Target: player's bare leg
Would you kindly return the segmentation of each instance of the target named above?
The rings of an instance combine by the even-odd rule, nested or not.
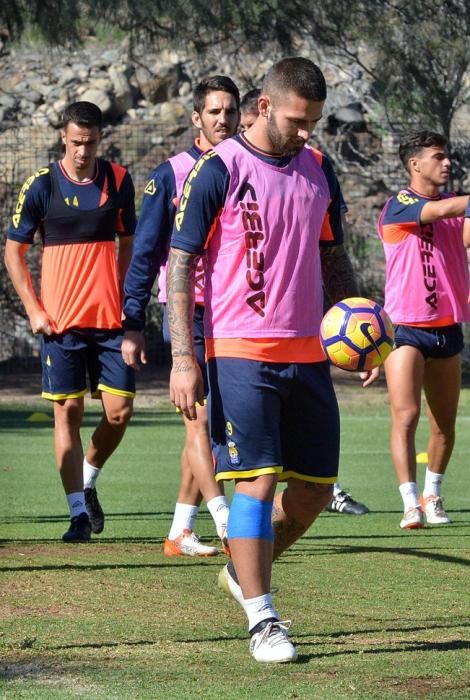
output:
[[[168,536],[164,542],[163,551],[166,556],[184,556],[182,555],[201,557],[213,556],[218,554],[217,548],[203,544],[192,530],[202,499],[202,495],[197,482],[193,474],[188,455],[187,444],[185,443],[181,455],[181,474],[179,491],[174,511],[172,523]]]
[[[446,524],[450,521],[443,507],[441,497],[441,487],[444,474],[451,456],[455,440],[455,427],[461,384],[461,359],[460,354],[450,358],[430,360],[426,363],[424,381],[424,389],[427,402],[427,412],[430,425],[430,435],[428,443],[428,464],[422,498],[422,507],[426,514],[428,522],[432,524]]]
[[[257,661],[266,662],[281,662],[294,661],[297,657],[297,652],[286,634],[291,621],[281,621],[273,605],[270,584],[273,552],[272,503],[277,481],[277,475],[264,475],[248,480],[238,480],[231,506],[228,531],[232,559],[230,563],[238,575],[238,584],[229,577],[238,592],[233,595],[242,606],[247,616],[250,635],[250,652]]]
[[[101,398],[103,409],[103,415],[91,438],[83,464],[85,501],[93,532],[99,534],[104,529],[104,514],[98,499],[96,488],[96,482],[104,465],[120,444],[133,413],[133,401],[131,397],[117,395],[102,391]]]
[[[272,560],[274,561],[304,534],[320,514],[331,497],[333,485],[306,482],[298,479],[290,479],[286,489],[278,492],[274,497],[272,513],[272,523],[274,540],[272,554]],[[227,571],[222,570],[219,582],[219,586],[227,591],[227,587],[237,600],[241,597],[239,592],[231,585],[233,581],[238,584],[238,577],[232,560],[226,567]],[[226,574],[233,580],[229,582]]]
[[[188,457],[186,446],[184,446],[181,455],[180,463],[181,465],[181,473],[179,490],[176,502],[199,507],[203,497],[196,480],[192,472],[190,463]]]
[[[81,542],[89,540],[91,532],[90,523],[86,512],[83,488],[83,453],[80,432],[84,410],[84,398],[71,398],[54,402],[54,417],[55,421],[54,434],[54,441],[56,461],[69,506],[71,521],[69,529],[63,536],[63,540],[67,542]]]
[[[103,415],[92,436],[86,452],[86,458],[89,463],[96,468],[102,468],[107,460],[113,453],[121,442],[133,412],[133,399],[129,397],[117,395],[102,391],[101,398],[103,409]]]
[[[185,451],[192,475],[196,481],[200,491],[206,502],[209,502],[212,498],[223,495],[223,488],[215,481],[214,474],[214,465],[210,442],[207,410],[206,406],[197,406],[197,420],[191,421],[184,417],[185,429]],[[180,496],[183,495],[180,488]]]
[[[84,403],[83,398],[72,398],[54,402],[54,418],[55,422],[54,433],[54,441],[56,461],[64,489],[66,494],[83,491],[83,453],[80,432],[84,410]]]
[[[243,598],[252,598],[269,593],[270,587],[273,546],[273,542],[265,539],[250,537],[252,538],[229,538],[232,562],[237,573],[238,581],[243,593]],[[244,494],[259,501],[272,502],[277,482],[277,477],[273,475],[264,475],[251,480],[239,480],[236,484],[235,493]]]
[[[419,349],[405,345],[394,350],[385,361],[385,370],[391,410],[391,452],[399,484],[399,489],[404,503],[404,516],[400,524],[403,529],[415,529],[423,526],[423,518],[420,510],[416,480],[416,459],[415,436],[419,420],[421,408],[421,390],[423,386],[425,367],[425,360]]]
[[[197,419],[191,421],[184,417],[185,429],[185,443],[181,458],[181,481],[171,529],[164,545],[164,553],[168,556],[184,555],[197,556],[212,556],[218,553],[217,548],[201,544],[193,531],[193,525],[203,496],[214,520],[218,535],[221,539],[225,550],[226,527],[228,515],[228,508],[222,487],[215,481],[213,461],[209,435],[207,411],[206,406],[197,406]]]
[[[275,560],[306,532],[330,500],[333,488],[333,484],[323,484],[303,481],[298,479],[290,479],[286,489],[277,493],[274,500],[272,519],[274,534],[273,560]]]

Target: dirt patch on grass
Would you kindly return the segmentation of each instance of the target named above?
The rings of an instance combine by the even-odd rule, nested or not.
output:
[[[64,674],[65,667],[61,665],[53,664],[42,659],[34,659],[25,661],[20,660],[16,661],[14,660],[4,663],[0,663],[0,678],[9,679],[28,677],[38,678],[46,675],[49,676]]]
[[[402,693],[415,698],[427,697],[431,694],[435,695],[437,691],[442,692],[456,690],[468,690],[468,683],[462,679],[453,679],[448,677],[438,676],[436,677],[413,677],[405,679],[395,679],[385,678],[382,683],[383,687],[399,693]]]
[[[155,554],[155,543],[149,543],[138,544],[134,543],[128,544],[121,542],[114,544],[102,543],[97,539],[92,541],[94,545],[92,549],[87,544],[78,550],[76,545],[72,545],[73,551],[69,545],[65,545],[60,542],[48,545],[42,544],[23,545],[11,544],[5,545],[1,547],[2,559],[8,557],[21,557],[18,563],[24,563],[25,566],[32,563],[28,559],[37,559],[43,557],[53,558],[59,566],[61,563],[68,564],[73,556],[73,560],[77,562],[76,555],[80,554],[80,562],[85,566],[88,559],[96,561],[96,550],[99,549],[100,555],[111,554],[115,554],[121,557],[126,554],[133,556],[138,556],[141,554]],[[62,562],[57,562],[58,558],[62,558]]]
[[[38,617],[36,616],[52,617],[58,615],[66,615],[70,614],[68,609],[60,607],[56,605],[52,606],[38,606],[19,604],[18,606],[12,605],[4,605],[0,606],[0,619],[24,617],[25,615]]]

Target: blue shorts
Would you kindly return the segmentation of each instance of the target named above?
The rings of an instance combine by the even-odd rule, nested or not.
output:
[[[216,462],[216,479],[250,478],[263,474],[277,474],[280,481],[292,478],[321,483],[335,483],[338,471],[339,453],[339,412],[328,363],[266,363],[243,358],[210,358],[208,365],[210,390],[209,399],[209,412],[214,455]]]
[[[462,352],[464,345],[463,332],[460,324],[453,324],[453,325],[441,327],[420,327],[404,325],[395,325],[395,347],[408,346],[416,347],[422,354],[425,359],[443,359],[452,357]]]
[[[203,323],[204,313],[204,307],[196,303],[193,318],[193,333],[196,357],[199,367],[200,367],[204,383],[204,397],[208,395],[209,391],[205,353],[204,321]],[[168,318],[166,304],[163,304],[163,321],[162,325],[163,339],[166,344],[171,345],[171,340],[168,323]]]
[[[42,398],[53,400],[81,397],[87,393],[87,373],[92,396],[97,397],[100,391],[128,397],[135,396],[135,374],[133,369],[125,364],[121,356],[122,330],[73,329],[64,333],[41,337],[42,387]]]

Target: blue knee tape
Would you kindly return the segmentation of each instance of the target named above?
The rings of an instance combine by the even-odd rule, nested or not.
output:
[[[230,506],[230,511],[227,526],[227,535],[229,539],[237,538],[273,540],[273,533],[271,521],[272,509],[272,502],[263,501],[246,495],[242,493],[235,493]]]

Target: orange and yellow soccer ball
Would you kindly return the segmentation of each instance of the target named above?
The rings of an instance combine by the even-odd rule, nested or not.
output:
[[[392,322],[388,315],[381,306],[372,300],[360,297],[351,297],[336,303],[325,315],[320,326],[320,338],[322,346],[329,360],[337,367],[350,371],[367,371],[382,364],[393,348],[394,342],[394,330]]]

